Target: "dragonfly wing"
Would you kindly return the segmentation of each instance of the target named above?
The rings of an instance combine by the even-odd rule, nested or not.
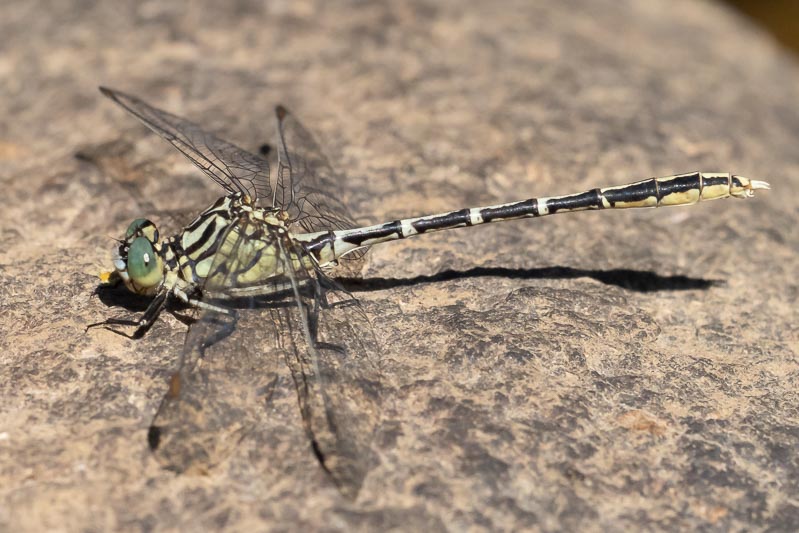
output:
[[[376,462],[371,443],[380,418],[381,404],[380,392],[381,372],[377,362],[378,346],[369,321],[359,302],[342,288],[321,273],[288,269],[297,305],[283,309],[283,329],[288,332],[286,358],[296,385],[302,416],[319,460],[343,494],[355,498],[366,475]]]
[[[271,199],[272,195],[269,173],[269,163],[262,157],[242,149],[205,131],[199,126],[187,120],[156,108],[137,98],[115,90],[101,87],[101,92],[136,117],[150,129],[169,142],[189,159],[208,176],[229,192],[247,194],[254,200],[261,198]]]
[[[279,339],[276,321],[264,320],[260,313],[240,312],[244,309],[264,306],[253,298],[236,298],[236,317],[211,310],[202,311],[197,321],[191,325],[185,339],[179,370],[172,376],[168,390],[151,425],[148,437],[152,449],[163,466],[179,472],[206,472],[225,458],[255,425],[274,384]],[[222,243],[204,284],[204,292],[221,294],[235,287],[237,274],[245,270],[261,248],[250,239],[262,227],[243,218],[232,224]],[[203,301],[220,305],[212,299]]]
[[[290,221],[298,224],[308,232],[314,232],[329,229],[346,229],[356,227],[356,223],[348,209],[338,198],[336,191],[341,187],[341,178],[334,171],[328,160],[312,136],[286,108],[278,106],[276,110],[278,125],[278,143],[277,150],[278,168],[273,205],[288,212]]]

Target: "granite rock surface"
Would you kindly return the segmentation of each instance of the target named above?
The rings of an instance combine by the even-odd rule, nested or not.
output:
[[[4,196],[0,231],[0,529],[76,531],[198,529],[451,530],[792,529],[799,521],[798,298],[799,216],[792,192],[799,188],[799,68],[764,34],[719,5],[684,1],[460,2],[241,2],[234,3],[82,2],[6,2],[1,11],[0,181]],[[581,213],[441,233],[373,248],[355,277],[345,280],[363,304],[380,347],[382,408],[371,448],[377,459],[355,500],[343,498],[317,463],[302,424],[293,380],[286,366],[278,363],[270,403],[254,407],[261,423],[238,443],[228,459],[205,475],[177,475],[160,467],[147,448],[146,430],[176,367],[187,327],[179,311],[168,313],[139,341],[85,326],[112,316],[136,316],[148,303],[122,291],[93,296],[114,244],[131,220],[142,215],[177,228],[221,193],[215,184],[98,93],[100,84],[124,90],[193,120],[253,151],[272,138],[272,106],[282,102],[301,117],[345,177],[337,192],[364,223],[569,192],[693,170],[730,171],[770,181],[774,189],[745,202],[728,200],[685,208]]]

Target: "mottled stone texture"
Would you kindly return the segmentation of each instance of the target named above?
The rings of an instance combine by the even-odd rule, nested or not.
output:
[[[574,530],[795,528],[799,517],[799,394],[797,286],[799,154],[799,70],[770,39],[718,5],[686,1],[454,2],[243,2],[232,3],[4,2],[0,19],[0,152],[3,200],[0,216],[0,530],[136,530],[237,528]],[[745,202],[730,200],[688,208],[575,214],[437,234],[373,249],[354,288],[364,304],[382,348],[384,405],[373,448],[379,460],[355,501],[344,500],[318,466],[305,436],[290,375],[282,363],[269,406],[254,406],[264,422],[209,476],[175,475],[159,468],[146,447],[146,429],[174,370],[186,328],[179,313],[166,315],[138,342],[102,330],[83,331],[87,323],[142,310],[146,302],[120,292],[93,298],[98,272],[108,267],[112,242],[137,215],[167,221],[166,211],[199,209],[220,193],[215,185],[96,92],[99,83],[125,90],[199,122],[252,150],[272,137],[271,106],[284,102],[315,132],[336,166],[348,173],[340,191],[364,222],[558,193],[693,170],[728,170],[771,181],[774,190]]]

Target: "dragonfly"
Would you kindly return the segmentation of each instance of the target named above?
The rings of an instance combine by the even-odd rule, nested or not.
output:
[[[106,284],[123,283],[130,291],[153,299],[138,320],[109,319],[95,325],[131,324],[139,336],[152,325],[169,301],[180,301],[199,314],[187,330],[178,370],[171,376],[166,393],[148,431],[149,444],[164,466],[173,470],[206,472],[219,463],[258,422],[250,406],[263,400],[277,361],[282,357],[291,370],[306,431],[319,462],[343,494],[355,496],[375,461],[369,445],[381,413],[379,349],[367,315],[357,300],[329,275],[343,261],[359,258],[373,245],[442,230],[585,210],[644,208],[687,205],[720,198],[750,198],[757,189],[770,189],[768,182],[722,172],[697,172],[654,178],[567,195],[537,198],[397,220],[369,226],[358,226],[345,204],[335,196],[344,179],[336,173],[313,137],[283,105],[275,108],[278,136],[275,157],[248,152],[190,122],[119,91],[102,87],[100,91],[172,145],[226,192],[173,237],[161,238],[156,225],[148,219],[134,219],[114,250],[113,270],[102,277]],[[245,339],[234,339],[236,331],[246,331]]]

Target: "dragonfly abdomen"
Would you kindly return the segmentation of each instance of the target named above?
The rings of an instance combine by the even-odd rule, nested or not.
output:
[[[500,205],[463,209],[446,213],[393,221],[384,224],[354,229],[303,235],[302,240],[308,242],[308,247],[322,263],[330,262],[358,248],[389,241],[401,239],[424,233],[507,220],[544,216],[564,212],[587,210],[637,208],[688,205],[703,201],[730,197],[743,198],[752,196],[755,189],[768,189],[768,183],[726,173],[693,173],[648,179],[625,185],[593,189],[575,194],[559,196],[534,198]]]

